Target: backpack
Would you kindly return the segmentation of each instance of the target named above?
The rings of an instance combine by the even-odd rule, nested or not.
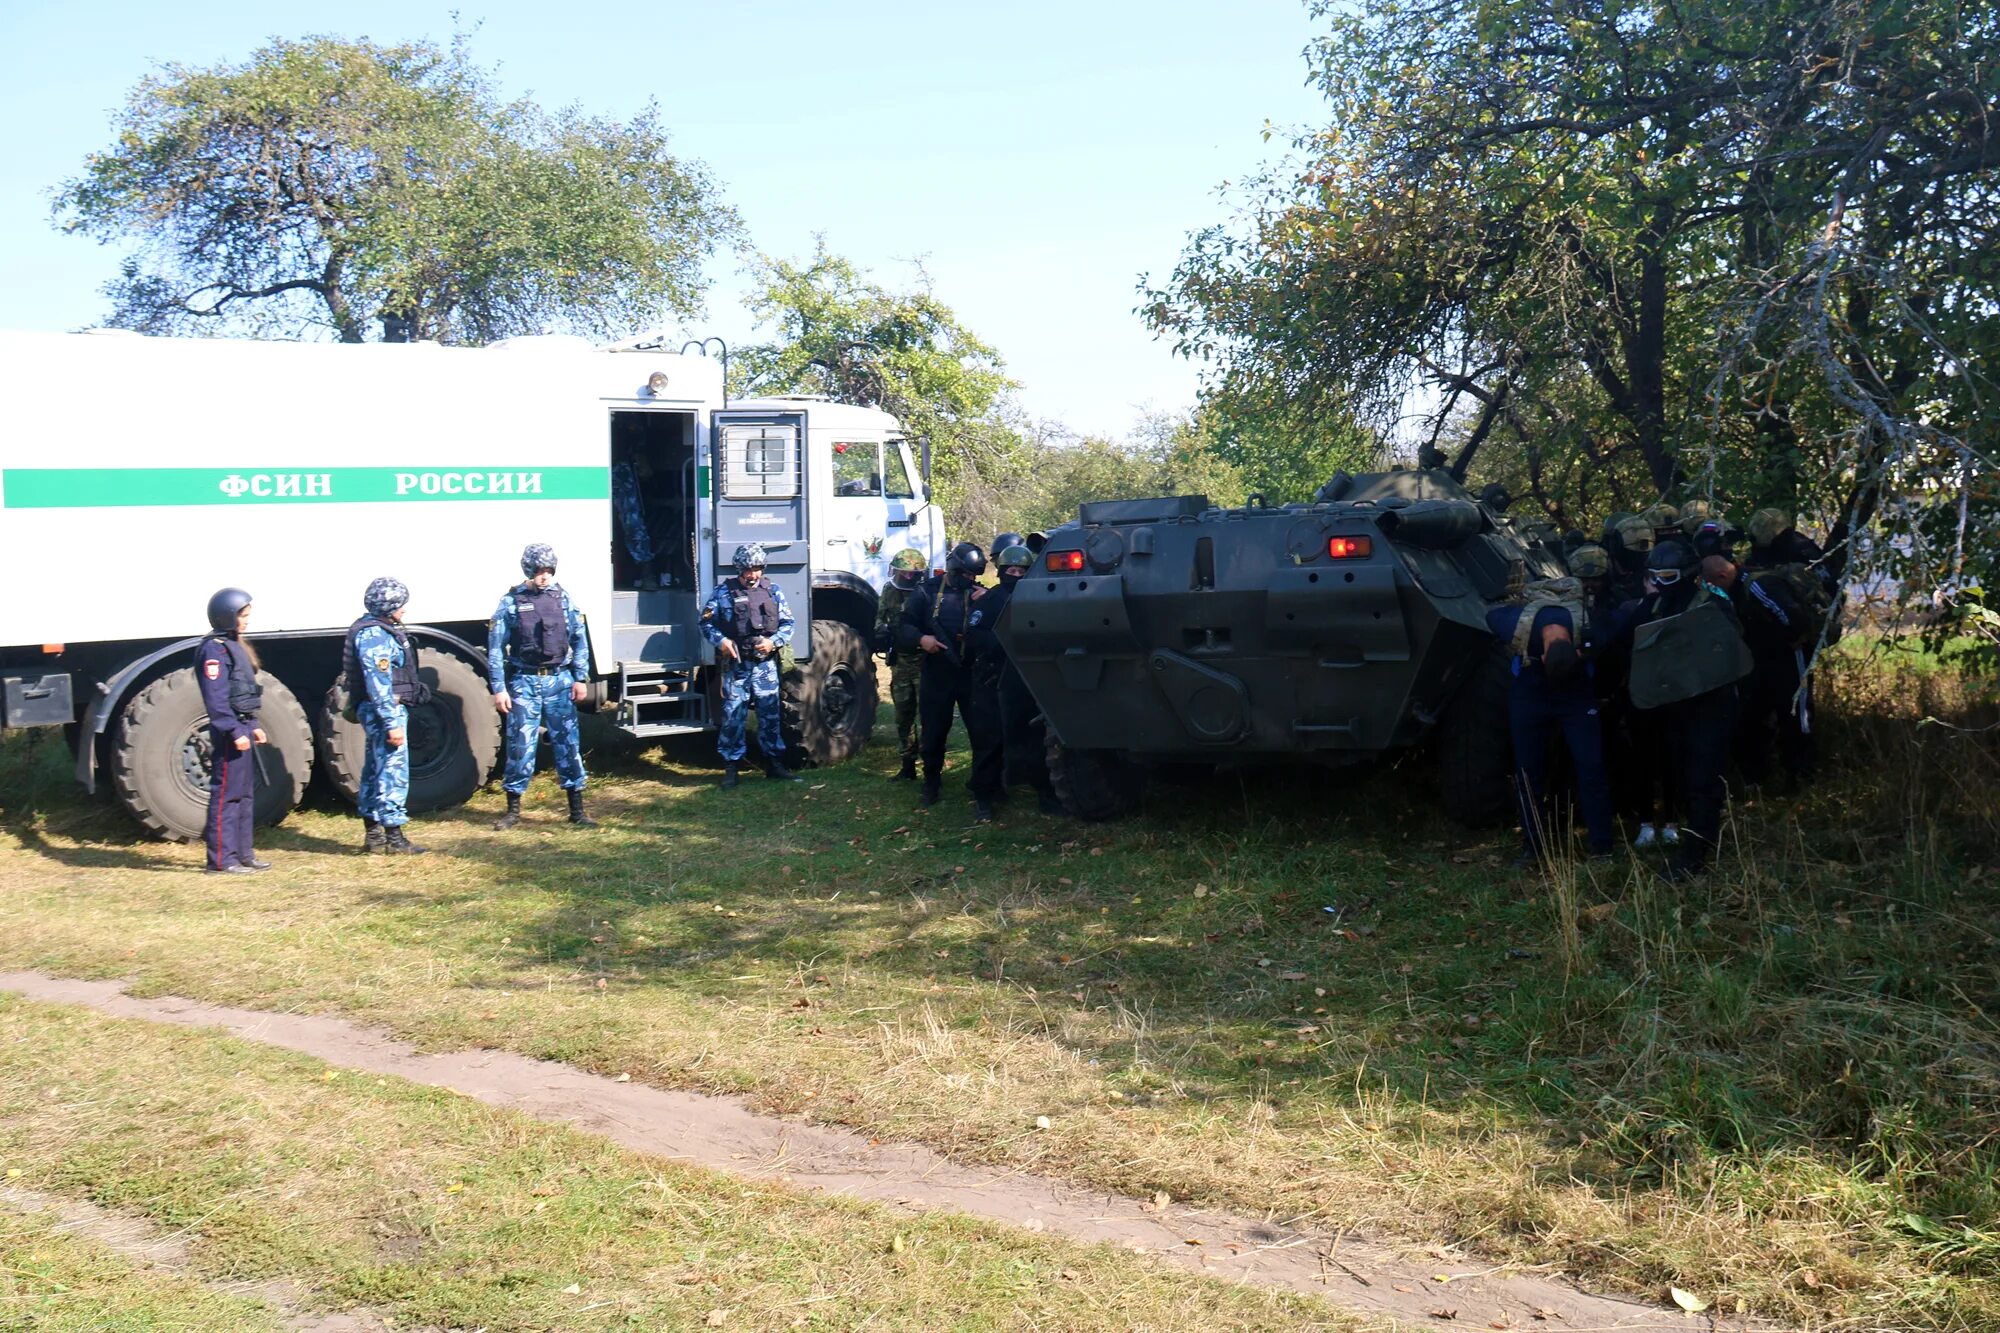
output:
[[[1759,571],[1751,575],[1752,584],[1769,580],[1779,583],[1803,613],[1804,623],[1794,627],[1796,641],[1809,649],[1820,643],[1823,633],[1829,645],[1839,641],[1840,627],[1835,611],[1840,601],[1827,578],[1812,566],[1801,562],[1790,562]]]
[[[1510,652],[1524,661],[1528,658],[1534,623],[1541,610],[1553,607],[1568,611],[1571,621],[1573,640],[1580,649],[1586,640],[1587,606],[1581,580],[1572,575],[1528,582],[1522,590],[1523,607],[1510,644]]]

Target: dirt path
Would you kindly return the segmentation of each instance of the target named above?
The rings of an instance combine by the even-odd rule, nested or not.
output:
[[[90,1239],[136,1265],[179,1275],[192,1274],[188,1242],[181,1233],[163,1233],[144,1220],[86,1202],[10,1187],[0,1187],[0,1206],[20,1214],[40,1215],[53,1221],[56,1230]],[[214,1290],[261,1301],[273,1307],[287,1328],[297,1333],[390,1333],[392,1322],[371,1311],[361,1310],[333,1313],[310,1312],[303,1288],[282,1279],[258,1282],[204,1283]]]
[[[675,1091],[590,1074],[568,1065],[490,1049],[428,1055],[381,1032],[336,1017],[260,1012],[165,997],[145,1000],[126,995],[122,984],[0,972],[0,989],[34,999],[83,1005],[112,1016],[223,1030],[237,1037],[307,1054],[339,1066],[449,1089],[490,1104],[597,1133],[635,1150],[724,1171],[920,1210],[947,1209],[1086,1241],[1116,1244],[1221,1278],[1321,1295],[1341,1305],[1434,1327],[1546,1327],[1574,1333],[1744,1328],[1745,1320],[1693,1320],[1678,1310],[1583,1292],[1562,1279],[1502,1270],[1452,1255],[1412,1264],[1381,1243],[1354,1236],[1298,1231],[1267,1220],[1173,1204],[1158,1210],[1146,1202],[1045,1177],[957,1165],[922,1147],[878,1142],[850,1131],[785,1120],[754,1111],[739,1099]]]

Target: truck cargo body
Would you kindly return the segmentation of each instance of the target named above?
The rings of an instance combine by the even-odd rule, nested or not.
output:
[[[109,773],[120,797],[153,832],[184,837],[199,827],[185,812],[205,798],[206,733],[187,714],[204,601],[219,586],[244,586],[255,598],[252,638],[277,689],[261,760],[260,816],[272,818],[298,800],[313,762],[351,796],[357,734],[340,720],[339,645],[371,578],[391,574],[411,587],[408,615],[441,701],[412,723],[413,805],[460,801],[492,773],[500,732],[484,680],[485,622],[518,573],[523,545],[546,541],[560,553],[559,580],[585,618],[593,665],[592,699],[635,735],[701,730],[716,723],[714,652],[698,633],[698,611],[739,541],[761,540],[797,618],[797,671],[786,682],[795,737],[820,762],[844,759],[865,740],[875,699],[867,635],[889,558],[907,544],[938,560],[943,527],[894,418],[874,410],[802,399],[764,399],[725,406],[718,364],[659,350],[603,350],[573,338],[524,338],[477,350],[421,344],[302,344],[67,334],[0,334],[0,547],[15,553],[29,586],[0,631],[0,724],[70,726],[80,779],[93,786]],[[642,570],[621,533],[613,497],[614,463],[637,478],[655,558]]]

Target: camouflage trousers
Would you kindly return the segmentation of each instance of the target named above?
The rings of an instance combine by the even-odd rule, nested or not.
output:
[[[632,560],[640,564],[647,564],[654,560],[655,552],[650,531],[646,525],[643,500],[636,471],[630,463],[621,461],[612,467],[612,484],[614,509],[626,549]]]
[[[357,796],[357,808],[363,819],[388,826],[399,827],[408,822],[407,807],[410,771],[406,707],[401,705],[379,708],[370,702],[358,705],[357,714],[363,725],[366,743]],[[391,729],[404,732],[404,744],[392,747],[388,744],[387,734]]]
[[[760,661],[724,665],[721,686],[723,712],[718,737],[718,753],[726,761],[741,761],[746,754],[748,713],[753,701],[757,715],[759,749],[766,759],[781,758],[785,750],[782,725],[779,670],[776,658],[768,658]]]
[[[890,696],[893,703],[899,755],[904,761],[913,762],[919,757],[919,722],[918,691],[922,665],[920,653],[899,653],[896,661],[891,668]]]
[[[565,790],[582,790],[587,778],[581,758],[578,715],[571,693],[574,676],[566,669],[546,676],[517,672],[507,684],[512,708],[505,718],[507,755],[502,789],[515,794],[525,791],[536,769],[540,731],[548,730],[559,782]]]

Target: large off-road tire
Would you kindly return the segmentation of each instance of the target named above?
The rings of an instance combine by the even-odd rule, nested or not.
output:
[[[1505,645],[1495,643],[1488,648],[1439,719],[1436,740],[1442,810],[1453,820],[1471,827],[1490,827],[1510,820],[1516,811],[1511,784],[1513,762],[1508,703],[1512,661]]]
[[[1047,766],[1054,791],[1068,816],[1088,822],[1101,822],[1129,815],[1139,808],[1145,785],[1147,771],[1126,756],[1113,751],[1070,749],[1051,734],[1046,739]]]
[[[813,658],[781,679],[784,732],[788,755],[819,766],[835,764],[859,755],[872,730],[878,698],[873,656],[867,639],[851,625],[829,618],[816,618],[811,623]]]
[[[176,841],[200,838],[208,810],[212,756],[210,731],[198,681],[192,667],[173,671],[147,684],[127,700],[112,730],[109,764],[116,796],[143,828],[154,836]],[[312,738],[305,712],[292,692],[276,677],[259,670],[257,679],[264,692],[259,721],[269,740],[256,751],[255,823],[265,825],[280,822],[301,800],[311,772]]]
[[[433,692],[431,702],[409,707],[410,785],[408,808],[411,812],[435,810],[462,804],[490,779],[502,754],[502,726],[483,675],[460,656],[432,647],[423,653],[420,676]],[[319,760],[328,782],[350,803],[357,799],[366,744],[364,727],[343,717],[349,702],[344,682],[337,680],[328,692],[316,720]]]

